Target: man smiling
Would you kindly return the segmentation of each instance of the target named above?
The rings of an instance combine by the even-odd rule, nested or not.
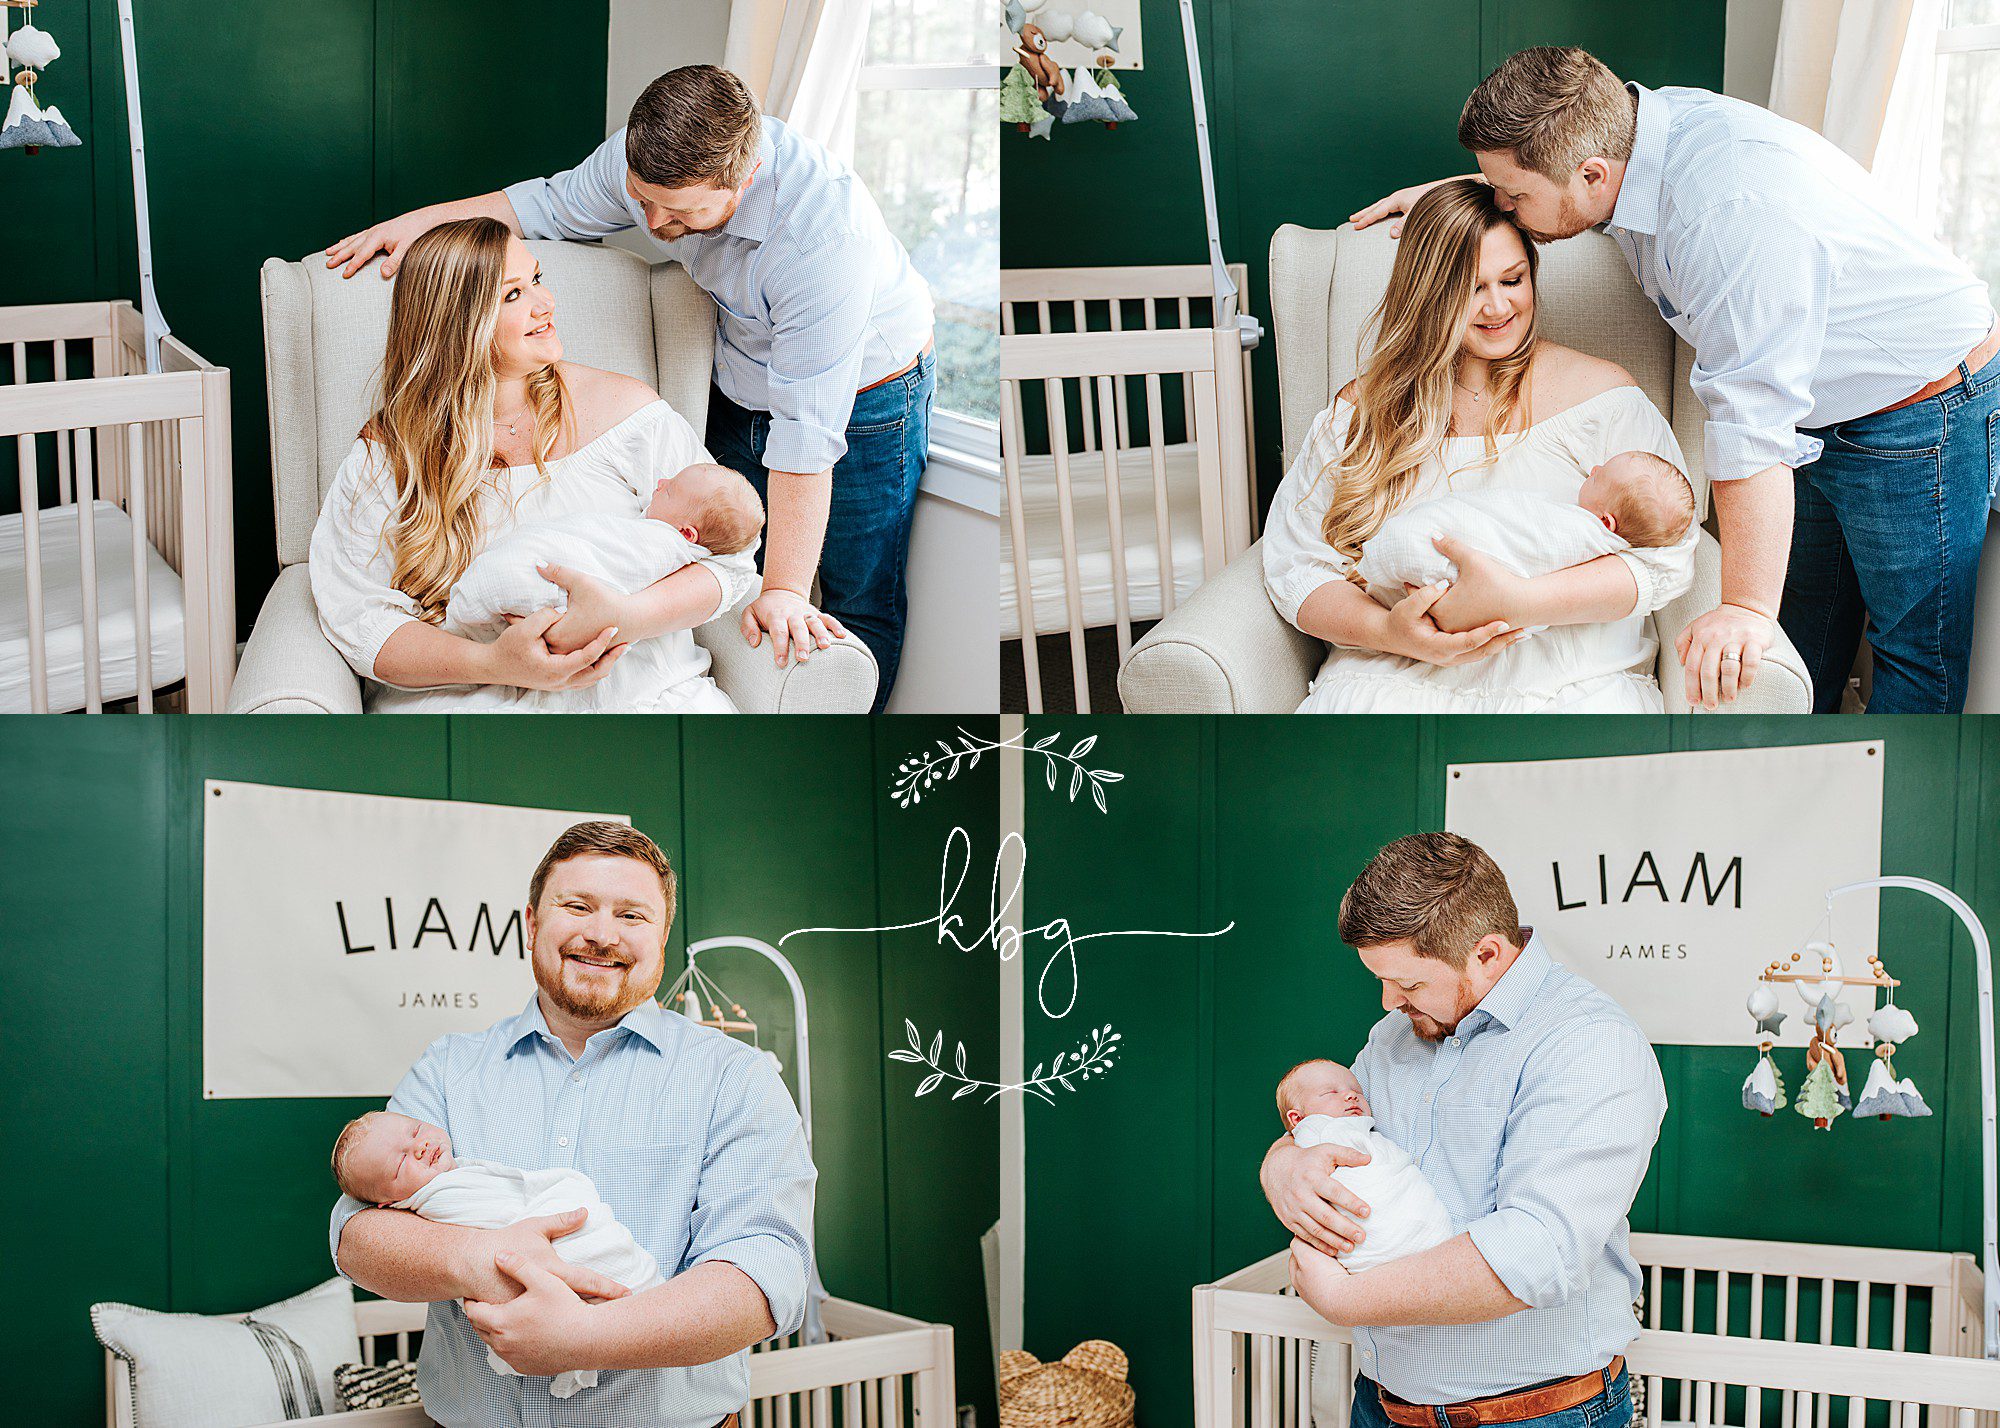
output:
[[[524,923],[538,992],[522,1012],[486,1031],[437,1040],[396,1088],[388,1109],[444,1129],[460,1152],[527,1168],[572,1167],[590,1176],[608,1206],[659,1264],[667,1282],[639,1293],[559,1258],[552,1243],[583,1225],[582,1212],[531,1220],[498,1230],[465,1229],[343,1197],[332,1214],[331,1241],[338,1270],[383,1298],[431,1304],[418,1374],[427,1414],[444,1427],[505,1422],[650,1423],[676,1428],[711,1428],[747,1401],[747,1347],[802,1323],[810,1279],[813,1170],[796,1110],[771,1064],[752,1049],[661,1008],[656,1001],[675,904],[674,871],[653,840],[623,824],[582,823],[561,834],[533,873]],[[552,1401],[546,1376],[581,1367],[612,1371],[577,1399]],[[486,1367],[487,1345],[524,1376],[503,1378]]]
[[[1426,832],[1383,847],[1342,898],[1338,933],[1380,982],[1385,1013],[1352,1066],[1384,1135],[1407,1151],[1436,1189],[1459,1233],[1435,1247],[1350,1275],[1321,1255],[1293,1255],[1293,1287],[1329,1322],[1352,1327],[1358,1364],[1351,1428],[1427,1428],[1446,1404],[1453,1422],[1553,1424],[1564,1414],[1610,1428],[1630,1421],[1630,1397],[1621,1354],[1638,1330],[1630,1307],[1641,1280],[1627,1246],[1629,1208],[1643,1178],[1666,1106],[1658,1065],[1642,1032],[1609,997],[1555,963],[1531,929],[1523,929],[1504,876],[1484,851],[1458,835]],[[1333,1146],[1299,1148],[1286,1135],[1267,1152],[1261,1177],[1269,1203],[1295,1239],[1335,1256],[1364,1241],[1369,1207],[1329,1175],[1337,1165],[1365,1163],[1365,1154]]]

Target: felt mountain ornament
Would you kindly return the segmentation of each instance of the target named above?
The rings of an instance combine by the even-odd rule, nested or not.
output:
[[[1076,1346],[1058,1362],[1045,1364],[1024,1350],[1009,1350],[1002,1354],[997,1368],[1000,1428],[1131,1428],[1134,1420],[1134,1391],[1127,1381],[1128,1361],[1124,1351],[1106,1341],[1090,1340]]]
[[[43,147],[61,148],[78,146],[81,142],[52,104],[45,109],[36,105],[30,85],[16,82],[4,124],[0,124],[0,149],[20,148],[32,155]],[[32,72],[22,71],[23,76],[32,79]]]
[[[1891,1059],[1892,1047],[1884,1043],[1876,1049],[1877,1059],[1871,1069],[1862,1094],[1854,1109],[1856,1116],[1873,1115],[1885,1120],[1894,1117],[1926,1117],[1932,1112],[1908,1078],[1897,1078]]]
[[[1112,117],[1107,122],[1108,127],[1115,127],[1118,122],[1135,122],[1138,117],[1124,97],[1122,89],[1111,70],[1103,69],[1098,71],[1095,77]]]
[[[1017,65],[1010,68],[1003,77],[1000,92],[1000,119],[1002,123],[1016,125],[1023,131],[1046,115],[1036,97],[1035,84],[1024,67]]]
[[[1760,1045],[1760,1059],[1742,1087],[1743,1107],[1769,1117],[1788,1103],[1782,1078],[1769,1054],[1771,1043],[1765,1042]]]
[[[1801,1087],[1796,1106],[1797,1112],[1813,1121],[1814,1128],[1824,1130],[1844,1112],[1831,1064],[1824,1059],[1813,1065]]]

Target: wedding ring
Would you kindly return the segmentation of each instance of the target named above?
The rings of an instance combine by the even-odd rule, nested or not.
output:
[[[1725,650],[1721,656],[1721,662],[1730,662],[1741,663],[1741,658],[1740,651],[1732,650]]]

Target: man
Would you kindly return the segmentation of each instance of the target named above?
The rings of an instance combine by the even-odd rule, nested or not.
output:
[[[925,465],[935,385],[932,296],[860,180],[819,146],[759,113],[754,95],[727,69],[697,64],[662,75],[639,96],[622,128],[573,170],[390,219],[326,249],[329,264],[351,277],[382,251],[382,277],[393,277],[407,243],[437,224],[475,216],[494,217],[525,238],[594,240],[637,226],[716,300],[717,326],[707,444],[714,456],[752,480],[768,509],[762,590],[743,615],[742,632],[753,648],[768,634],[776,663],[808,656],[851,628],[876,656],[880,674],[873,713],[884,709],[897,672],[908,602],[905,580],[912,510]],[[825,614],[809,599],[817,570]]]
[[[1755,106],[1697,89],[1624,85],[1597,59],[1575,47],[1527,49],[1508,58],[1467,99],[1458,132],[1503,207],[1534,237],[1555,241],[1598,226],[1614,237],[1645,293],[1697,355],[1691,383],[1708,412],[1704,448],[1722,546],[1721,604],[1695,620],[1679,642],[1689,700],[1714,708],[1750,684],[1779,621],[1809,666],[1816,712],[1837,712],[1866,622],[1873,659],[1869,712],[1961,712],[1966,701],[1977,571],[1989,504],[2000,487],[2000,446],[1989,437],[2000,402],[2000,333],[1986,288],[1970,270],[1890,208],[1866,172],[1823,137]],[[1407,209],[1429,184],[1402,190],[1353,215],[1357,228]]]
[[[1523,929],[1504,875],[1481,848],[1451,833],[1427,833],[1401,838],[1382,849],[1343,896],[1338,933],[1380,981],[1385,1012],[1354,1065],[1379,1130],[1413,1157],[1463,1231],[1438,1246],[1352,1275],[1320,1256],[1293,1254],[1293,1286],[1324,1318],[1353,1329],[1358,1368],[1352,1428],[1427,1428],[1443,1421],[1434,1406],[1476,1407],[1479,1423],[1530,1423],[1581,1407],[1588,1421],[1618,1428],[1631,1416],[1622,1352],[1638,1332],[1631,1306],[1641,1279],[1627,1248],[1627,1217],[1666,1109],[1661,1076],[1646,1037],[1611,999],[1554,962],[1532,929]],[[1271,1206],[1298,1241],[1335,1255],[1365,1241],[1368,1206],[1329,1176],[1335,1165],[1365,1163],[1364,1154],[1331,1146],[1299,1149],[1287,1135],[1267,1153],[1260,1177]]]
[[[431,1304],[418,1375],[427,1414],[446,1428],[507,1422],[645,1423],[677,1428],[713,1428],[747,1402],[747,1347],[802,1323],[810,1274],[814,1178],[799,1118],[777,1074],[755,1050],[664,1010],[654,1001],[675,904],[674,871],[651,838],[622,824],[582,823],[560,835],[532,875],[524,926],[538,992],[521,1013],[485,1031],[435,1041],[394,1092],[388,1108],[446,1129],[459,1153],[530,1168],[573,1167],[591,1176],[614,1215],[658,1262],[667,1282],[639,1293],[560,1259],[551,1243],[583,1225],[581,1210],[494,1230],[464,1229],[342,1197],[331,1218],[336,1269],[383,1298]],[[559,1404],[545,1376],[576,1368],[606,1369],[597,1385]],[[524,1376],[500,1376],[487,1367],[487,1346]]]

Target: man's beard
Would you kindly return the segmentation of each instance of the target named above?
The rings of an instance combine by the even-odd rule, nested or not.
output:
[[[1538,243],[1547,243],[1577,236],[1590,226],[1572,200],[1566,194],[1560,201],[1556,221],[1559,231],[1545,232],[1529,228],[1516,220],[1516,226],[1531,239]]]
[[[562,951],[558,949],[556,968],[548,979],[537,978],[542,990],[557,1009],[580,1020],[593,1021],[623,1015],[653,995],[664,971],[664,960],[649,984],[641,986],[632,981],[632,962],[622,962],[623,975],[613,978],[595,978],[594,990],[584,991],[569,985],[566,974],[569,963]],[[601,955],[591,951],[584,955]]]
[[[1450,1030],[1432,1018],[1422,1013],[1406,1012],[1414,1032],[1423,1041],[1434,1043],[1441,1042],[1450,1034]]]

